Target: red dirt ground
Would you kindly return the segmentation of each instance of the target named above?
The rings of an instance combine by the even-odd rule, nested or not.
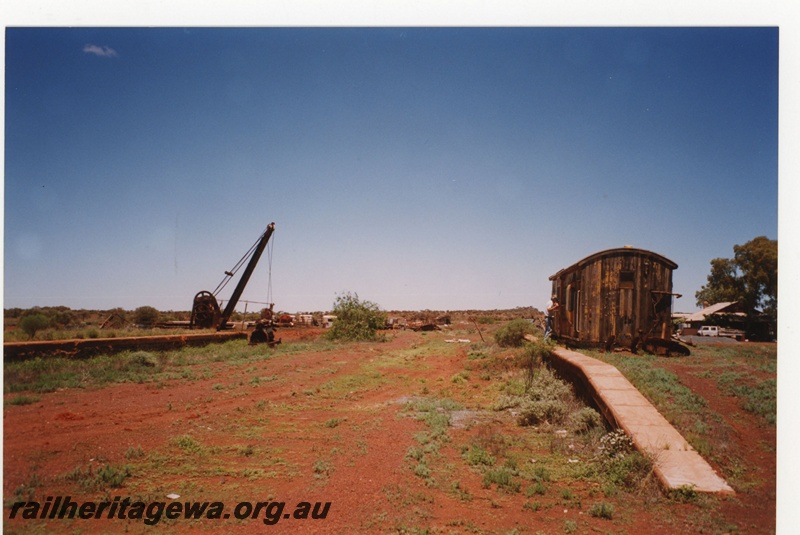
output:
[[[516,425],[509,414],[480,411],[464,414],[468,425],[451,427],[433,467],[435,486],[414,474],[414,462],[406,457],[410,448],[420,446],[417,436],[429,428],[409,413],[405,401],[430,391],[432,395],[447,391],[470,410],[470,395],[480,396],[487,383],[473,375],[463,388],[455,389],[452,378],[467,367],[469,344],[452,344],[452,349],[430,357],[414,354],[414,348],[432,337],[449,338],[451,334],[394,332],[390,341],[379,344],[347,344],[329,351],[286,353],[270,359],[267,347],[252,348],[265,354],[265,358],[233,369],[223,363],[197,367],[196,378],[155,383],[111,385],[97,390],[71,389],[40,395],[39,403],[4,407],[4,532],[30,532],[33,527],[45,532],[143,532],[151,529],[139,520],[8,520],[15,489],[34,485],[35,499],[43,502],[46,496],[71,495],[74,502],[128,496],[148,502],[168,500],[166,494],[179,493],[181,501],[224,501],[229,512],[238,501],[284,501],[289,513],[298,502],[332,502],[326,519],[282,519],[271,527],[258,520],[161,520],[157,528],[175,533],[222,531],[249,533],[421,533],[546,533],[682,533],[738,531],[767,534],[775,530],[775,431],[739,409],[733,400],[721,394],[712,379],[697,378],[677,358],[668,365],[691,388],[708,400],[710,409],[723,416],[732,430],[729,446],[755,476],[749,489],[737,489],[737,495],[703,505],[607,497],[586,481],[570,481],[568,491],[580,500],[562,498],[567,485],[553,482],[545,497],[503,492],[495,487],[483,488],[481,475],[461,459],[459,446],[480,441],[488,447],[532,432]],[[106,464],[135,467],[121,489],[84,491],[65,474]],[[415,366],[380,364],[371,375],[362,371],[385,353],[404,349]],[[600,501],[612,502],[617,510],[612,521],[588,515],[590,505]],[[191,437],[205,449],[194,458],[176,447],[176,437]],[[280,332],[285,344],[302,337],[317,336],[320,332],[286,329]],[[141,448],[146,457],[131,456],[132,448]],[[539,499],[542,508],[522,507]],[[254,385],[253,377],[268,378]]]

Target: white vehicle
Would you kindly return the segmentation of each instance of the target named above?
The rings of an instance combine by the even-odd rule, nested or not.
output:
[[[698,336],[709,336],[716,337],[720,336],[720,328],[717,326],[702,326],[698,331]]]

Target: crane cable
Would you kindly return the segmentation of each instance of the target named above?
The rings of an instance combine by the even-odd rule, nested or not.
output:
[[[263,233],[245,254],[230,271],[226,271],[223,279],[212,293],[216,297],[219,292],[226,286],[231,279],[252,255],[257,247],[259,242],[263,236]]]
[[[268,275],[267,299],[267,303],[272,304],[272,255],[274,244],[274,239],[269,243],[267,245]]]

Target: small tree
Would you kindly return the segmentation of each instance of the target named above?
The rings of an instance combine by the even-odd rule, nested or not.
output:
[[[151,325],[157,322],[160,316],[160,312],[152,306],[143,306],[138,308],[134,312],[134,322],[138,325]]]
[[[49,319],[43,314],[32,314],[24,317],[19,321],[18,327],[29,336],[32,341],[38,331],[48,328],[50,324]]]
[[[331,313],[337,317],[327,335],[330,339],[336,339],[352,341],[365,340],[375,340],[377,336],[377,331],[385,326],[386,317],[377,304],[369,301],[360,301],[357,294],[347,293],[337,296]]]
[[[525,340],[524,338],[526,334],[533,334],[534,328],[530,321],[519,318],[511,321],[496,331],[495,336],[495,341],[502,347],[518,347],[522,346]]]
[[[778,279],[778,242],[761,236],[741,245],[734,245],[734,259],[716,258],[711,261],[711,270],[707,282],[695,295],[698,306],[704,302],[713,303],[727,301],[739,301],[748,314],[753,314],[758,309],[772,317],[777,319]]]

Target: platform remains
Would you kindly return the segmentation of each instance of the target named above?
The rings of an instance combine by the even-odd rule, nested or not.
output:
[[[18,342],[7,342],[3,344],[3,350],[4,362],[22,361],[38,357],[58,357],[74,359],[81,359],[103,354],[109,355],[125,351],[152,350],[161,351],[181,348],[187,346],[202,346],[214,343],[222,343],[236,339],[247,339],[247,334],[243,332],[223,331],[155,336],[129,337]]]
[[[556,347],[553,365],[582,383],[611,425],[623,429],[631,438],[638,451],[651,455],[654,459],[654,472],[665,487],[672,490],[689,485],[699,492],[734,494],[733,490],[665,418],[657,410],[614,366],[571,350]]]

